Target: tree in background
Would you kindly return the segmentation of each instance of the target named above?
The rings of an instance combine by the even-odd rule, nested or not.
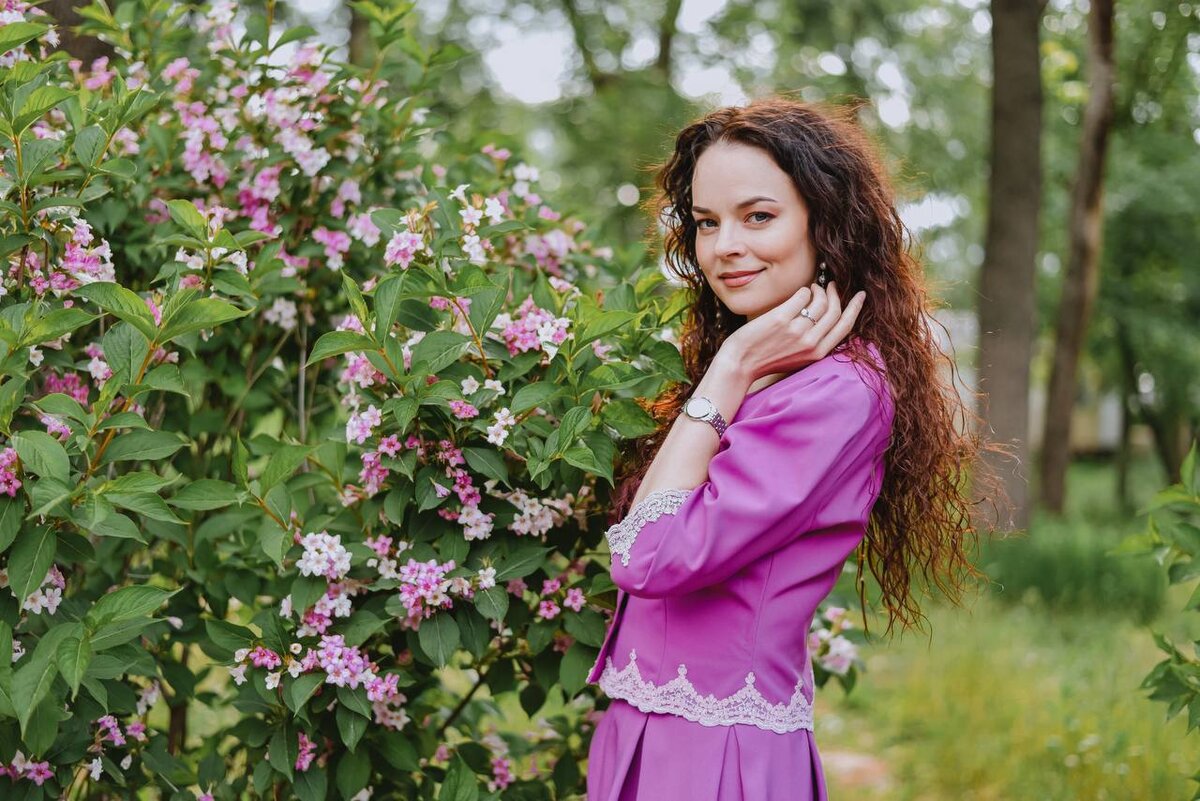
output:
[[[1103,196],[1105,164],[1112,121],[1116,78],[1113,41],[1114,5],[1112,0],[1091,0],[1089,21],[1089,96],[1084,111],[1077,168],[1071,199],[1067,269],[1060,300],[1042,443],[1040,479],[1041,483],[1040,502],[1050,511],[1061,514],[1065,495],[1065,482],[1070,453],[1071,417],[1075,406],[1078,366],[1083,351],[1099,281],[1100,251],[1103,227]]]
[[[1033,0],[994,0],[992,7],[994,55],[991,170],[985,251],[979,289],[979,386],[985,394],[982,416],[998,440],[1012,445],[1016,464],[1001,457],[995,465],[1013,506],[1010,521],[995,521],[1002,527],[1028,528],[1031,510],[1025,471],[1030,461],[1029,432],[1029,371],[1036,329],[1034,279],[1041,197],[1042,90],[1039,54],[1039,30],[1043,3]]]

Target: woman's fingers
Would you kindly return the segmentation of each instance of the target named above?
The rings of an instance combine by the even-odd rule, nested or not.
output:
[[[844,310],[831,328],[822,338],[821,347],[827,354],[835,347],[850,335],[861,310],[865,303],[866,291],[859,291],[847,304]]]
[[[812,300],[805,308],[805,313],[800,315],[810,323],[814,325],[820,321],[826,310],[828,304],[826,292],[823,288],[818,285],[811,286]]]
[[[826,304],[822,313],[810,334],[809,338],[814,344],[820,342],[841,316],[842,309],[835,282],[830,282],[824,293]]]

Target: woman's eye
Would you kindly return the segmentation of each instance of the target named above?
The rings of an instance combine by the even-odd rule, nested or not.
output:
[[[696,222],[697,228],[704,228],[709,227],[705,224],[710,223],[714,223],[715,226],[715,221],[708,219],[701,219]]]
[[[748,216],[754,222],[766,222],[773,218],[773,215],[766,212],[758,211],[760,212],[755,212]]]

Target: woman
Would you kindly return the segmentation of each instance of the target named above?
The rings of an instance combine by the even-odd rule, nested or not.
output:
[[[973,529],[962,471],[973,463],[980,444],[958,424],[970,417],[941,369],[948,364],[930,328],[919,266],[909,253],[885,175],[862,133],[845,114],[777,98],[713,112],[683,130],[658,177],[667,264],[689,286],[694,299],[681,340],[690,383],[664,393],[654,406],[663,428],[642,443],[617,494],[617,522],[607,532],[619,605],[591,677],[612,700],[592,739],[588,770],[588,801],[826,799],[824,780],[813,736],[813,677],[806,639],[812,617],[854,550],[879,581],[890,624],[912,625],[921,619],[909,582],[915,573],[956,598],[971,570],[966,551]]]

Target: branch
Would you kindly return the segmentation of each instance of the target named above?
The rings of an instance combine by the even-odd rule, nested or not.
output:
[[[586,32],[587,24],[579,10],[575,0],[562,0],[563,9],[568,19],[572,31],[574,42],[581,55],[587,75],[594,91],[598,91],[613,80],[613,76],[599,68],[592,52],[586,42]]]
[[[683,0],[668,0],[660,26],[659,41],[659,50],[655,65],[656,69],[660,71],[669,82],[671,78],[673,62],[672,55],[672,45],[678,30],[678,19],[682,6]]]

